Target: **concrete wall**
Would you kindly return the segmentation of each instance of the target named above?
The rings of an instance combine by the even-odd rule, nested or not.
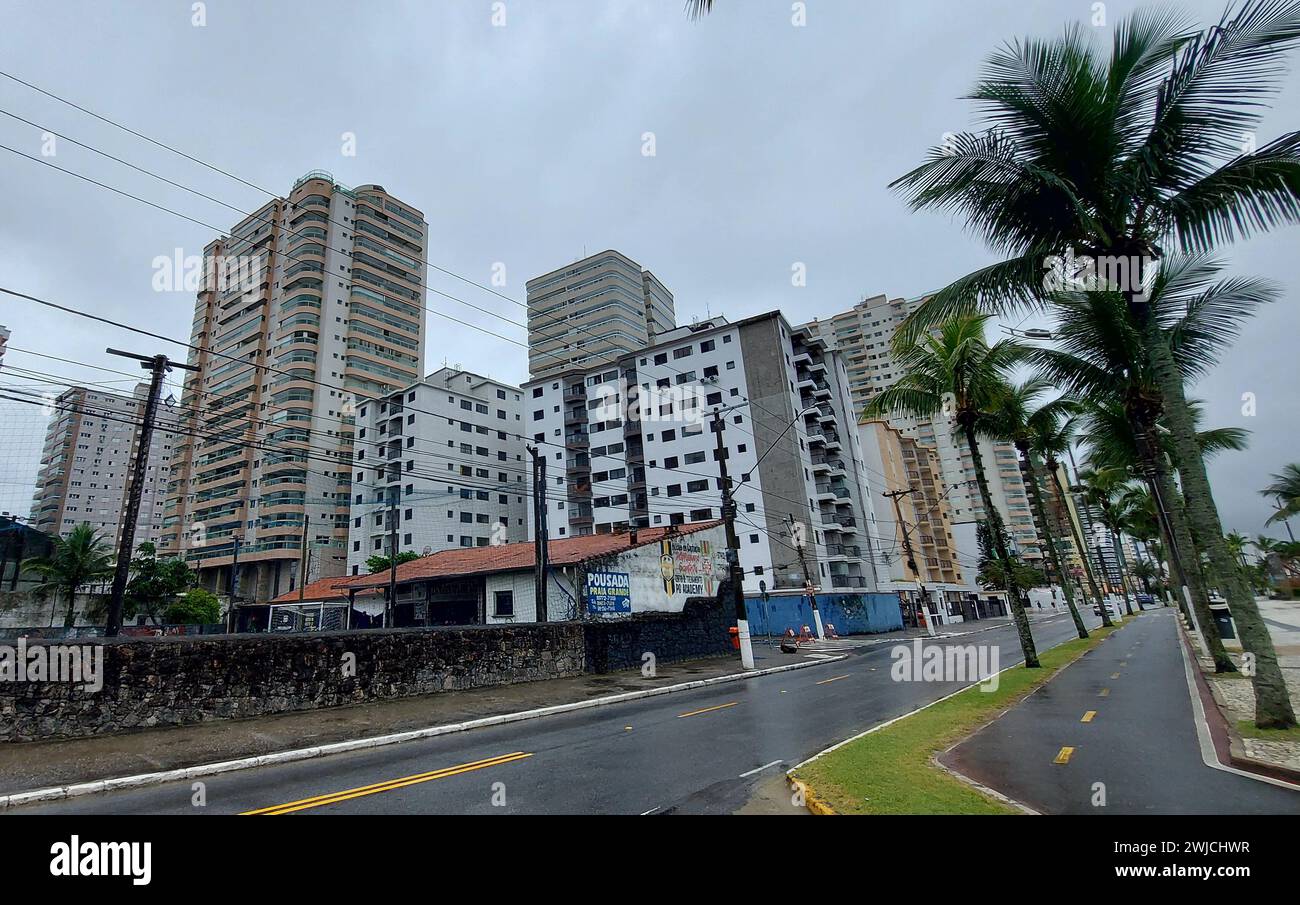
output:
[[[833,623],[839,635],[879,633],[899,630],[903,628],[898,595],[894,593],[864,593],[860,594],[823,594],[816,597],[823,623]],[[750,631],[753,636],[766,635],[769,631],[774,636],[783,634],[788,627],[798,632],[803,625],[814,627],[812,612],[807,596],[771,596],[766,604],[759,597],[746,597]]]
[[[585,672],[639,667],[646,651],[661,662],[732,653],[727,629],[734,621],[718,599],[690,601],[683,613],[638,616],[609,623],[566,622],[443,629],[396,629],[292,635],[267,634],[223,636],[208,640],[172,638],[86,640],[76,646],[103,650],[102,690],[95,692],[70,682],[0,682],[0,740],[17,741],[86,736],[361,703],[390,698],[575,676]]]

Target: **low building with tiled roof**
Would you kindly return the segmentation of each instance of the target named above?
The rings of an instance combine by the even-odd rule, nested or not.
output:
[[[689,597],[715,596],[726,573],[724,526],[719,520],[684,525],[553,540],[548,545],[549,568],[546,613],[538,612],[535,589],[535,546],[532,542],[445,550],[398,565],[395,626],[492,624],[573,619],[585,615],[617,616],[640,612],[679,612]],[[304,603],[352,603],[352,625],[367,624],[382,614],[390,578],[388,570],[367,575],[324,579],[307,585],[301,598]],[[273,606],[300,602],[296,591],[271,600]]]

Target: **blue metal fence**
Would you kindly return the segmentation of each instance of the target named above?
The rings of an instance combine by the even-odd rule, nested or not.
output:
[[[894,593],[816,594],[817,605],[824,623],[832,623],[839,635],[877,633],[901,630],[903,626],[898,594]],[[765,602],[758,596],[745,598],[751,635],[782,635],[788,627],[798,632],[803,625],[813,626],[812,610],[807,596],[773,595]]]

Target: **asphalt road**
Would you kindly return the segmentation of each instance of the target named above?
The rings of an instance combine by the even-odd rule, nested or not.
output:
[[[1146,613],[1102,643],[1016,707],[953,750],[946,761],[969,776],[1041,812],[1055,814],[1300,814],[1300,793],[1205,765],[1202,758],[1173,609]],[[1104,785],[1104,806],[1097,803],[1098,783]]]
[[[730,813],[741,809],[777,773],[836,742],[958,690],[964,683],[890,681],[890,644],[854,649],[849,659],[733,683],[348,754],[209,777],[204,780],[204,806],[196,806],[191,782],[171,783],[19,809],[10,813],[121,814],[224,814],[260,811],[287,813]],[[948,642],[997,645],[1002,668],[1021,660],[1013,628],[1001,626]],[[1068,615],[1035,624],[1034,633],[1040,650],[1075,637]]]

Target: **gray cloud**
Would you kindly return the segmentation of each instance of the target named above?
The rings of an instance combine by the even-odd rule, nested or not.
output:
[[[807,28],[793,28],[785,0],[721,0],[713,16],[691,24],[675,0],[506,0],[507,27],[491,27],[491,2],[207,2],[207,27],[191,26],[191,1],[50,3],[3,1],[0,58],[13,73],[281,194],[307,169],[327,169],[345,184],[377,182],[426,212],[432,262],[486,283],[494,261],[507,265],[509,295],[521,301],[526,278],[603,247],[618,247],[657,272],[676,294],[680,319],[721,312],[735,317],[779,306],[793,322],[831,314],[870,294],[919,295],[992,259],[976,239],[939,215],[911,215],[885,186],[948,132],[971,126],[974,109],[962,100],[985,54],[1012,36],[1050,33],[1090,15],[1090,2],[809,2]],[[197,254],[213,232],[0,151],[0,283],[179,337],[188,335],[193,299],[150,291],[151,259],[178,247]],[[1284,285],[1288,302],[1262,314],[1211,377],[1197,387],[1212,425],[1240,424],[1254,430],[1250,452],[1223,456],[1210,467],[1227,526],[1255,534],[1269,510],[1255,490],[1296,453],[1300,396],[1290,388],[1296,334],[1288,300],[1300,277],[1293,228],[1225,251],[1234,272],[1265,275]],[[0,106],[251,211],[265,196],[0,79]],[[0,300],[0,321],[14,329],[13,346],[117,368],[103,350],[109,343],[143,351],[180,351],[12,300]],[[433,317],[425,369],[452,361],[516,382],[526,376],[526,354],[518,347]],[[239,215],[64,144],[54,161],[224,228]],[[10,437],[0,464],[0,507],[23,510],[44,420],[11,404],[1,408]],[[429,285],[520,321],[522,308],[434,273]],[[430,307],[524,341],[525,331],[431,293]],[[1292,78],[1261,130],[1264,140],[1295,124],[1300,80]],[[120,377],[13,353],[10,363],[88,380]],[[36,131],[0,117],[0,143],[39,154]],[[1222,4],[1202,0],[1181,5],[1203,20],[1217,18]],[[792,288],[789,269],[796,260],[808,266],[807,288]],[[1258,394],[1258,415],[1241,416],[1243,392]],[[357,134],[357,157],[340,155],[343,132]],[[641,156],[641,135],[655,133],[657,156]],[[1112,22],[1133,4],[1110,2]]]

